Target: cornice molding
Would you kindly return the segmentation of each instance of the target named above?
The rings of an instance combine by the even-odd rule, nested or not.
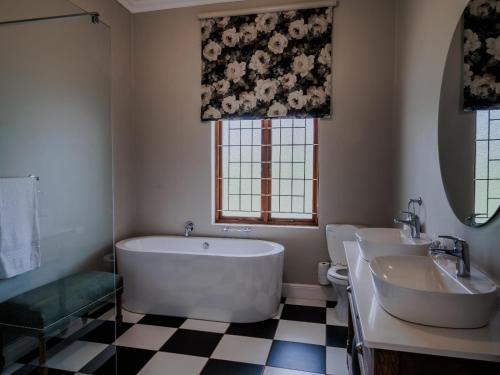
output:
[[[117,1],[126,8],[132,13],[137,13],[161,10],[185,7],[188,7],[231,2],[242,1],[244,0],[119,0]]]

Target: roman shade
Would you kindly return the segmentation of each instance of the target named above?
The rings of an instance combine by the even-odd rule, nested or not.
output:
[[[499,25],[500,11],[500,1],[492,0],[486,1],[472,0],[465,9],[463,17],[463,33],[464,43],[463,47],[464,67],[463,83],[464,87],[463,94],[463,103],[465,111],[500,109],[500,29]]]
[[[202,19],[201,24],[202,49],[201,121],[228,119],[299,118],[327,118],[331,116],[331,84],[333,7],[316,8]]]

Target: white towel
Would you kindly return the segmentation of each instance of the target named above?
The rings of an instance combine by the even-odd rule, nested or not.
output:
[[[40,234],[38,216],[37,183],[34,178],[28,177],[24,178],[0,178],[0,279],[6,279],[34,269],[40,267]]]

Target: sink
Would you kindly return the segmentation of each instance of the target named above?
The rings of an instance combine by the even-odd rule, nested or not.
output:
[[[447,256],[439,256],[386,256],[378,257],[370,262],[370,266],[376,297],[382,308],[395,317],[411,322],[432,326],[451,328],[477,328],[487,325],[495,308],[496,298],[496,285],[482,273],[471,267],[471,276],[465,279],[455,276],[456,260]]]
[[[428,238],[413,239],[405,234],[403,230],[392,228],[361,228],[356,233],[356,238],[361,250],[361,255],[365,260],[370,261],[377,256],[396,255],[426,255],[428,251],[431,242]]]

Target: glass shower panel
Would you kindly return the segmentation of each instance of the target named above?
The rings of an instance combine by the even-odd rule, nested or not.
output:
[[[114,323],[91,319],[105,315],[111,319],[114,315],[115,290],[118,285],[113,262],[109,260],[113,252],[112,139],[110,117],[110,30],[103,23],[93,24],[89,16],[0,26],[0,194],[3,183],[17,177],[37,176],[36,189],[40,230],[40,267],[13,277],[0,280],[0,330],[3,334],[3,353],[8,366],[14,362],[22,364],[38,358],[41,336],[44,338],[48,366],[76,340],[101,325]],[[0,8],[8,8],[12,16],[26,18],[82,12],[67,1],[44,1],[48,9],[39,7],[40,1],[20,2],[8,1],[9,7],[3,1]],[[4,210],[2,220],[9,220],[8,212]],[[22,315],[29,309],[31,316]]]

